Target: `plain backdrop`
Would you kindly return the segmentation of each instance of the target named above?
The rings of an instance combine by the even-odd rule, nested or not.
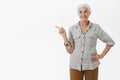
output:
[[[62,37],[58,34],[58,30],[54,27],[55,25],[59,26],[63,26],[66,30],[68,33],[68,28],[79,21],[78,14],[77,16],[76,10],[77,6],[82,3],[87,3],[91,6],[92,12],[90,16],[89,20],[95,23],[97,23],[112,37],[116,44],[115,45],[104,58],[105,59],[99,60],[101,61],[101,65],[99,67],[99,80],[120,80],[119,74],[120,68],[119,59],[120,61],[120,56],[119,52],[120,46],[120,15],[119,17],[120,12],[119,5],[120,1],[118,0],[0,0],[0,80],[69,80],[69,55],[66,51],[64,46]],[[98,44],[97,47],[98,53],[101,53],[105,46],[106,45],[102,42],[98,40]]]

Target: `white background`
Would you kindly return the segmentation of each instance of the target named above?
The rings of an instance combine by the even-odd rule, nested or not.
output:
[[[120,13],[119,5],[120,1],[118,0],[0,0],[0,80],[69,80],[69,55],[66,51],[64,47],[62,37],[58,34],[58,30],[54,27],[55,25],[62,26],[68,31],[68,28],[72,25],[79,21],[76,11],[77,6],[82,3],[87,3],[91,6],[92,12],[92,13],[89,19],[93,22],[100,24],[103,29],[113,38],[116,44],[115,45],[105,57],[101,62],[99,74],[99,80],[120,80],[119,74],[120,68],[119,62],[120,58],[119,59],[120,54],[119,51],[120,45],[119,40],[120,42],[120,21],[119,23],[120,17],[119,15]],[[106,45],[100,41],[98,41],[97,49],[100,54]]]

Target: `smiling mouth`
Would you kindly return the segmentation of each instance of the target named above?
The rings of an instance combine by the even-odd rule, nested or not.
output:
[[[87,18],[83,18],[81,19],[85,19]]]

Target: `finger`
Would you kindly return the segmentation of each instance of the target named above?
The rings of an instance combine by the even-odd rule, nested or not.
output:
[[[92,61],[97,61],[99,59],[93,58]]]
[[[92,61],[97,61],[98,59],[95,55],[93,58],[92,56]]]
[[[95,61],[95,58],[92,58],[92,61]]]
[[[97,54],[93,53],[92,56],[95,56]]]
[[[93,53],[92,56],[96,56],[97,54],[98,53]]]
[[[60,29],[60,27],[56,26],[54,26],[58,29]]]

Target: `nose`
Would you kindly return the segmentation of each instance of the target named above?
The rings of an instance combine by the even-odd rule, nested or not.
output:
[[[82,16],[86,16],[85,15],[84,11],[83,13],[81,13]]]

